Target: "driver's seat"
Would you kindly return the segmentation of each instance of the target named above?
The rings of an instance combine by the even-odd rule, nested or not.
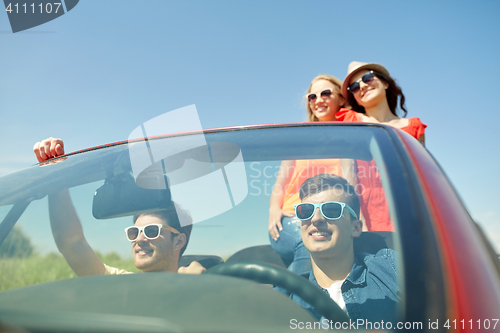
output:
[[[220,264],[224,262],[222,258],[218,256],[214,255],[184,255],[179,259],[179,263],[178,266],[181,267],[185,267],[190,266],[191,262],[196,261],[200,263],[204,268],[208,269],[216,265]]]
[[[355,253],[360,252],[364,252],[368,253],[373,254],[377,253],[380,249],[385,248],[393,249],[393,242],[394,232],[386,231],[369,231],[367,232],[362,232],[360,236],[354,239],[353,244]]]

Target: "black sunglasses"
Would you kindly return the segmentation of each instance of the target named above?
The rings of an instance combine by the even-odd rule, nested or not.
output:
[[[333,89],[331,88],[330,88],[323,90],[320,94],[320,96],[323,98],[331,96],[332,92],[333,94]],[[309,102],[310,103],[314,102],[317,98],[317,94],[313,93],[309,93],[307,96],[307,98]]]
[[[360,83],[358,82],[362,81],[366,84],[368,84],[374,80],[375,76],[372,70],[361,77],[361,79],[355,82],[354,82],[350,85],[349,85],[347,89],[353,94],[358,92],[360,89]]]

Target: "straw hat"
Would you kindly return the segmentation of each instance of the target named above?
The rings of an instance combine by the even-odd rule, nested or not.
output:
[[[390,75],[386,68],[379,64],[373,63],[367,63],[355,61],[352,61],[348,66],[347,76],[346,77],[343,82],[342,89],[342,94],[347,98],[349,92],[348,92],[347,88],[349,84],[351,77],[361,70],[366,69],[370,69],[378,71],[388,76],[390,76]]]

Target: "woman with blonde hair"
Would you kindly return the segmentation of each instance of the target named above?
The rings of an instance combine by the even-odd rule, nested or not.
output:
[[[322,74],[317,76],[312,80],[305,97],[307,105],[306,106],[308,121],[312,122],[317,121],[336,121],[335,115],[341,108],[345,107],[346,101],[341,91],[342,83],[339,79],[330,75]]]
[[[308,178],[321,173],[327,173],[340,175],[341,162],[337,159],[325,159],[321,160],[287,160],[282,162],[270,199],[269,221],[268,226],[270,241],[273,248],[282,258],[285,264],[289,264],[288,269],[298,274],[311,271],[310,254],[305,248],[302,242],[300,230],[300,221],[294,216],[294,205],[300,203],[299,190],[303,182]],[[312,80],[306,93],[307,111],[308,121],[337,121],[336,115],[347,102],[341,92],[342,83],[338,78],[328,75],[318,75]]]

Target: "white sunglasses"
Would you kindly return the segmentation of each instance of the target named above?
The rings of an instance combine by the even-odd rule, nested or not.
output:
[[[160,235],[161,229],[164,228],[169,229],[172,233],[180,234],[180,232],[172,227],[161,224],[151,224],[140,227],[133,226],[125,228],[126,236],[129,241],[135,241],[138,237],[141,231],[147,239],[152,240],[157,239]]]

